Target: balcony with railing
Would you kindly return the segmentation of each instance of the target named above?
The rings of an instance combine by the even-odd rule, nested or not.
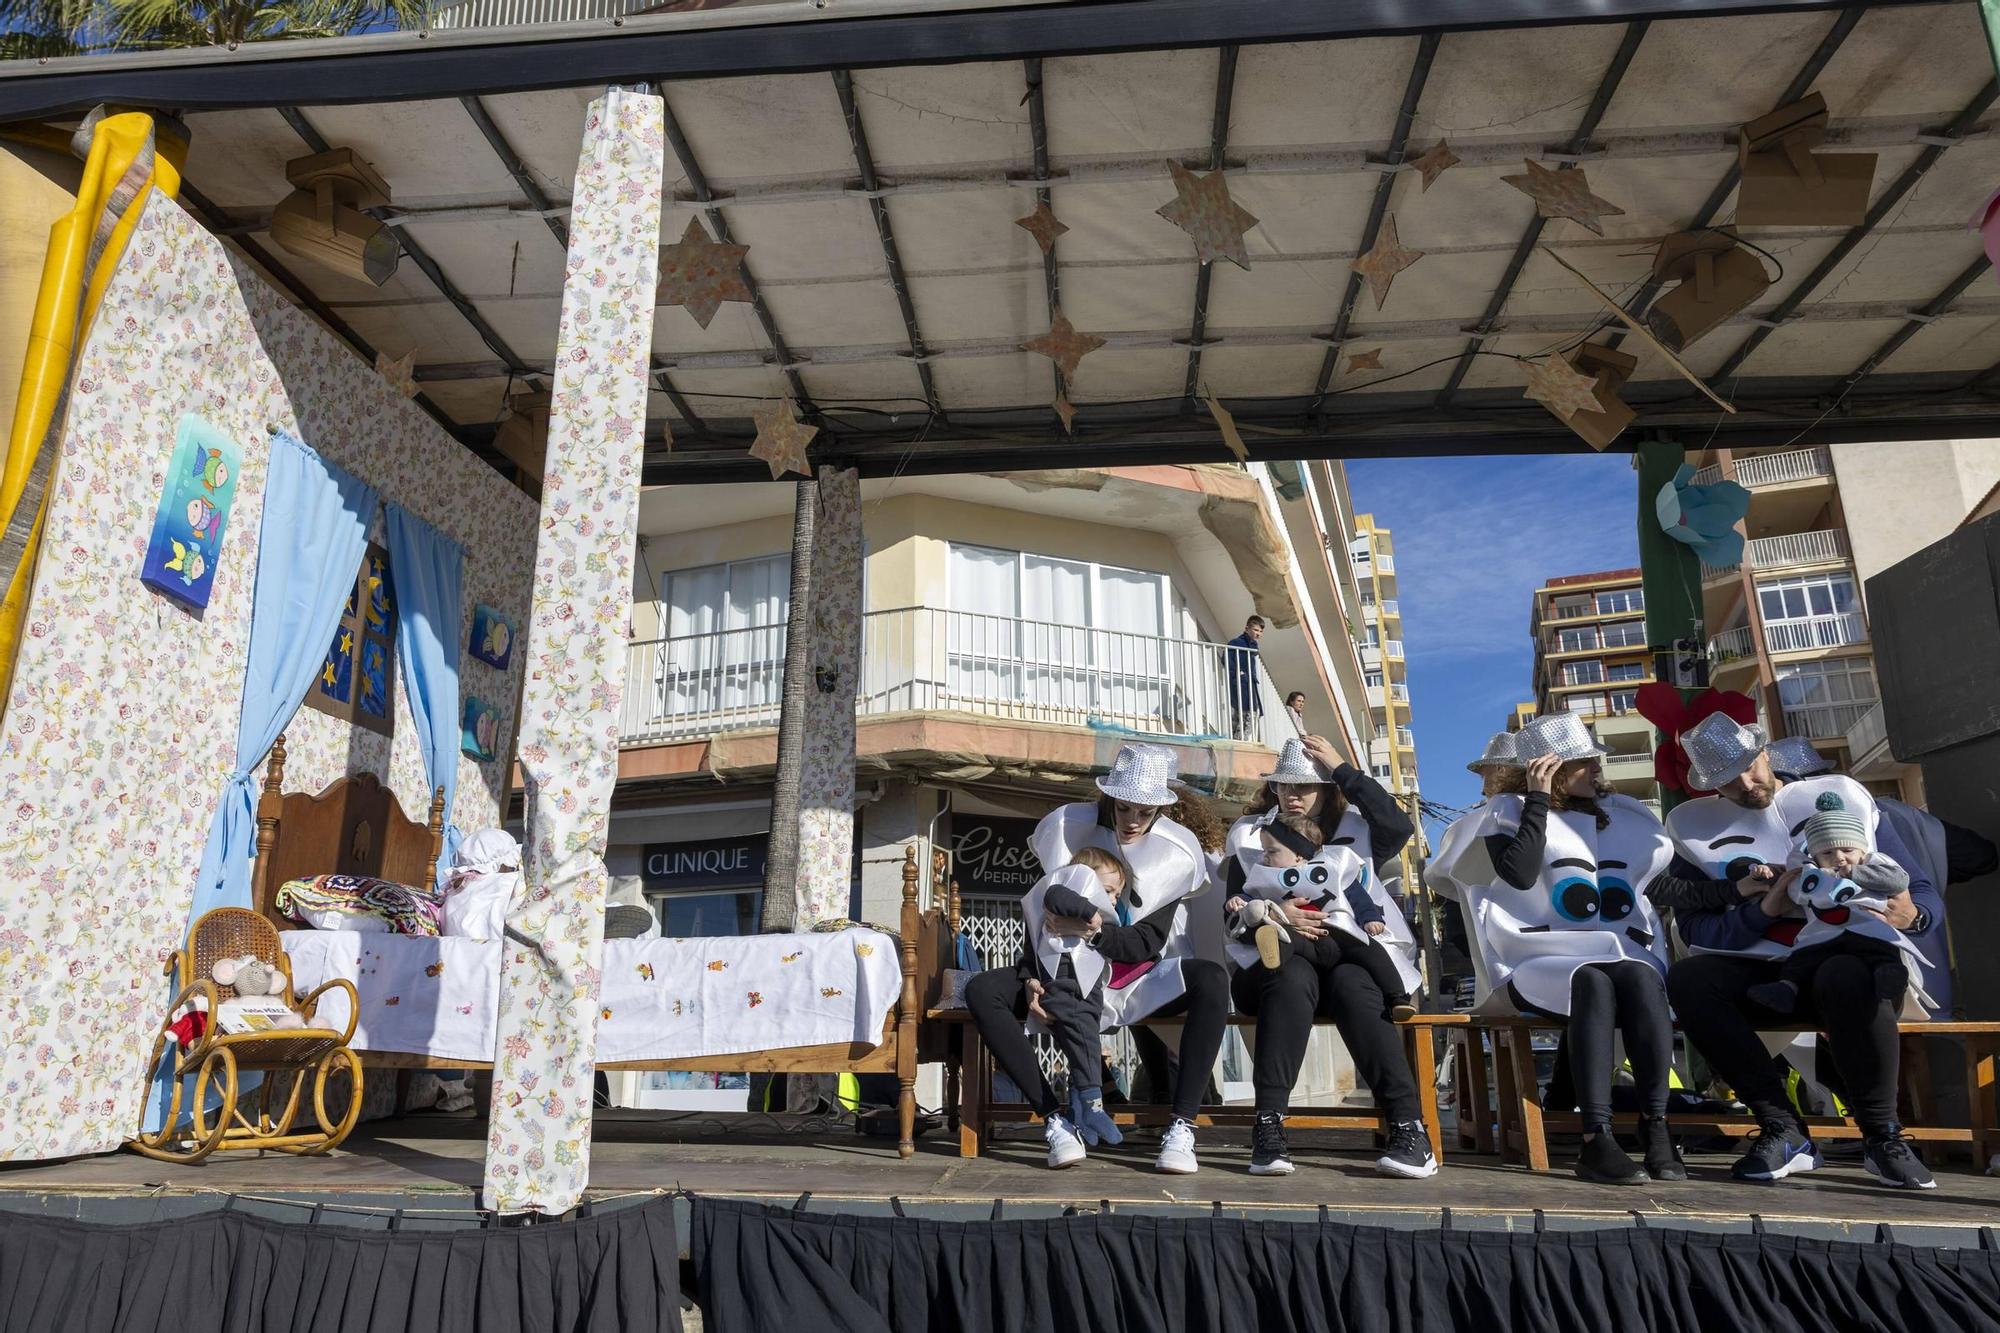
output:
[[[1268,745],[1284,724],[1284,710],[1266,673],[1225,645],[929,608],[903,608],[864,615],[858,712],[863,716],[915,711],[959,712],[1048,725],[1107,726],[1153,735],[1218,738]],[[627,688],[620,734],[625,744],[646,744],[776,726],[782,692],[787,631],[780,625],[628,643]]]
[[[1841,561],[1849,558],[1849,547],[1846,532],[1841,529],[1824,529],[1753,540],[1745,544],[1743,564],[1759,569],[1775,569]],[[1718,567],[1702,562],[1702,577],[1707,580],[1734,576],[1739,566]]]
[[[1398,726],[1395,735],[1398,746],[1405,749],[1411,749],[1415,747],[1414,733],[1411,728],[1404,726]]]
[[[1855,725],[1876,706],[1878,701],[1870,699],[1862,702],[1788,706],[1782,710],[1787,734],[1818,740],[1833,740],[1848,736]]]
[[[1773,655],[1837,648],[1867,642],[1868,634],[1862,616],[1857,612],[1764,622],[1765,649]],[[1740,626],[1717,635],[1710,640],[1711,662],[1720,665],[1754,656],[1754,640],[1749,626]]]
[[[1750,489],[1832,475],[1830,455],[1823,447],[1743,457],[1734,461],[1735,480]],[[1693,479],[1696,485],[1712,484],[1723,479],[1719,464],[1698,470]]]
[[[1400,619],[1400,608],[1398,599],[1382,599],[1379,604],[1381,616],[1385,618]]]
[[[1744,625],[1722,632],[1711,639],[1709,645],[1711,662],[1717,665],[1742,659],[1750,659],[1755,657],[1754,639],[1750,626]]]
[[[1404,660],[1404,643],[1400,640],[1386,639],[1381,642],[1385,656],[1392,660]]]
[[[1396,572],[1394,557],[1387,553],[1378,553],[1374,560],[1375,569],[1378,575],[1393,576]]]

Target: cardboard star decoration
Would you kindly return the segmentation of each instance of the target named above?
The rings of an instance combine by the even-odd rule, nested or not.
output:
[[[1225,258],[1246,270],[1250,267],[1243,234],[1258,224],[1258,219],[1235,203],[1229,195],[1223,170],[1218,169],[1201,176],[1174,162],[1167,163],[1178,197],[1155,211],[1181,228],[1194,239],[1198,259],[1204,264]]]
[[[1531,160],[1523,160],[1528,173],[1524,176],[1503,176],[1503,181],[1533,199],[1540,217],[1552,219],[1566,218],[1601,236],[1604,232],[1598,218],[1609,215],[1622,215],[1624,210],[1590,192],[1585,172],[1580,168],[1552,171]]]
[[[706,330],[723,301],[751,302],[753,297],[743,277],[742,265],[749,246],[715,243],[699,221],[691,218],[680,242],[660,248],[659,304],[684,306],[700,327]]]
[[[1373,246],[1369,251],[1352,262],[1351,269],[1366,276],[1379,312],[1385,302],[1395,276],[1413,265],[1423,257],[1423,252],[1402,247],[1399,240],[1395,215],[1391,213],[1386,216]]]
[[[1440,139],[1438,143],[1421,155],[1409,161],[1409,165],[1420,173],[1422,181],[1422,191],[1426,192],[1444,172],[1462,160],[1451,150],[1446,139]]]
[[[818,427],[805,424],[798,419],[789,400],[782,400],[774,406],[752,413],[758,432],[748,452],[768,464],[773,481],[789,472],[808,477],[812,475],[805,448],[818,432]]]
[[[1248,463],[1248,452],[1232,413],[1225,409],[1213,392],[1204,392],[1205,405],[1216,420],[1224,442],[1239,462]]]
[[[1089,334],[1079,333],[1061,311],[1056,310],[1048,332],[1021,345],[1022,350],[1047,356],[1057,364],[1065,389],[1073,388],[1076,370],[1082,357],[1105,345],[1105,339]]]
[[[418,392],[413,373],[413,366],[416,349],[413,347],[400,358],[392,360],[384,352],[378,351],[376,355],[375,368],[390,385],[406,397],[412,397]]]
[[[1581,374],[1561,355],[1550,355],[1535,363],[1529,377],[1524,396],[1541,402],[1558,417],[1566,421],[1580,411],[1597,410],[1596,378]]]
[[[1039,203],[1030,215],[1015,220],[1015,224],[1032,234],[1043,254],[1052,253],[1056,239],[1070,229],[1057,219],[1047,203]]]
[[[1076,410],[1066,392],[1059,391],[1054,403],[1054,410],[1061,421],[1066,434],[1073,434],[1073,426]]]
[[[1347,360],[1347,368],[1350,373],[1366,370],[1384,370],[1381,361],[1382,349],[1376,348],[1363,352],[1357,352],[1350,355]]]

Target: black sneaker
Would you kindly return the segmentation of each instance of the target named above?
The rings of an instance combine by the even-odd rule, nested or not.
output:
[[[1823,1163],[1818,1149],[1801,1131],[1781,1121],[1772,1121],[1764,1124],[1748,1153],[1732,1165],[1731,1174],[1736,1180],[1777,1181],[1798,1173],[1814,1169]]]
[[[1619,1186],[1643,1185],[1648,1182],[1648,1173],[1626,1154],[1608,1128],[1600,1128],[1582,1144],[1573,1171],[1579,1178],[1594,1183]]]
[[[1936,1182],[1895,1125],[1883,1132],[1869,1135],[1865,1140],[1864,1165],[1867,1172],[1883,1184],[1894,1188],[1933,1189]]]
[[[1424,1179],[1435,1175],[1439,1168],[1425,1127],[1421,1119],[1396,1123],[1392,1126],[1385,1153],[1377,1159],[1376,1166],[1379,1172],[1408,1179]]]
[[[1688,1175],[1678,1149],[1672,1140],[1666,1118],[1662,1117],[1641,1117],[1639,1124],[1639,1134],[1644,1166],[1647,1176],[1656,1181],[1686,1181]]]
[[[1249,1172],[1253,1175],[1287,1175],[1293,1172],[1294,1166],[1290,1158],[1282,1115],[1272,1112],[1258,1113],[1253,1130],[1253,1150]]]

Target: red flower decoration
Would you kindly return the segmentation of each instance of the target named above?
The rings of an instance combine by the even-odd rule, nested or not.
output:
[[[1667,682],[1654,682],[1638,689],[1635,702],[1637,711],[1667,737],[1655,750],[1655,777],[1662,788],[1694,796],[1709,795],[1709,790],[1688,787],[1688,760],[1677,738],[1710,715],[1721,713],[1742,725],[1754,724],[1757,718],[1756,702],[1742,692],[1707,689],[1693,699],[1684,702],[1679,689]]]

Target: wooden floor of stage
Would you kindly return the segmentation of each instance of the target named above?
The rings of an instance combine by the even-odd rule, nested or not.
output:
[[[1305,1220],[1323,1203],[1339,1221],[1435,1227],[1448,1207],[1455,1226],[1528,1227],[1541,1209],[1549,1226],[1630,1225],[1635,1212],[1652,1225],[1747,1227],[1753,1214],[1773,1228],[1874,1241],[1885,1222],[1898,1242],[1976,1245],[1978,1228],[2000,1218],[2000,1179],[1971,1173],[1962,1160],[1941,1164],[1934,1192],[1893,1191],[1875,1184],[1855,1159],[1837,1159],[1796,1181],[1759,1186],[1729,1180],[1727,1151],[1690,1154],[1691,1181],[1624,1188],[1591,1185],[1559,1172],[1536,1175],[1491,1159],[1458,1154],[1430,1181],[1400,1181],[1376,1175],[1366,1135],[1302,1132],[1292,1135],[1297,1172],[1289,1177],[1250,1177],[1245,1133],[1208,1129],[1199,1142],[1203,1170],[1193,1177],[1163,1177],[1150,1168],[1156,1137],[1140,1133],[1060,1174],[1045,1169],[1038,1135],[1024,1129],[1001,1139],[983,1159],[961,1159],[940,1130],[921,1140],[915,1157],[899,1161],[892,1142],[793,1117],[724,1118],[701,1113],[601,1111],[596,1122],[590,1192],[599,1201],[674,1189],[789,1202],[810,1191],[813,1209],[886,1210],[891,1195],[926,1216],[988,1217],[997,1197],[1010,1217],[1045,1214],[1068,1205],[1178,1211],[1222,1203],[1228,1211]],[[340,1153],[324,1158],[219,1155],[201,1166],[179,1167],[125,1153],[0,1168],[0,1207],[103,1220],[141,1220],[143,1210],[172,1200],[174,1213],[213,1205],[215,1194],[411,1210],[412,1216],[474,1207],[484,1151],[483,1123],[466,1116],[423,1114],[363,1125]]]

